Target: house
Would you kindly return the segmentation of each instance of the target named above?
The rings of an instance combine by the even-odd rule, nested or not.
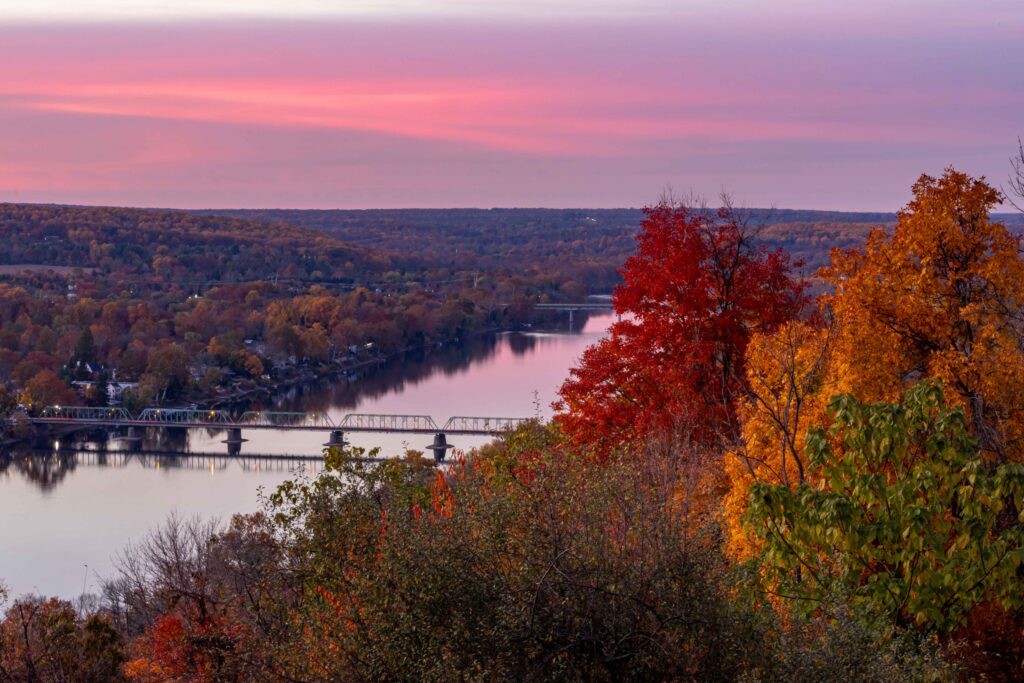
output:
[[[138,386],[138,382],[109,382],[107,386],[107,396],[109,402],[120,402],[123,398],[126,390],[133,389]],[[87,391],[97,383],[93,381],[72,381],[72,386],[79,388],[83,393]]]

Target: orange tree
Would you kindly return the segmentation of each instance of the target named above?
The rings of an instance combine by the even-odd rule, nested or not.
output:
[[[744,356],[750,336],[760,331],[770,331],[794,316],[803,300],[801,285],[791,277],[789,258],[780,251],[769,251],[758,243],[756,235],[739,214],[728,207],[712,212],[664,203],[647,210],[635,253],[622,268],[623,284],[615,290],[614,305],[622,320],[612,327],[610,336],[589,348],[562,387],[558,421],[564,432],[577,444],[595,444],[603,453],[632,440],[684,431],[701,443],[711,445],[736,434],[735,400],[744,391]]]
[[[873,231],[863,249],[833,254],[833,265],[824,273],[835,292],[826,299],[836,317],[839,332],[836,338],[834,373],[838,391],[848,391],[865,400],[897,400],[909,382],[925,377],[941,378],[951,400],[965,408],[982,454],[997,461],[1020,460],[1024,422],[1021,388],[1024,384],[1024,262],[1021,258],[1019,239],[990,218],[990,210],[1002,200],[1001,194],[984,181],[950,169],[939,179],[923,175],[913,187],[914,198],[900,213],[893,235]]]
[[[738,408],[742,424],[741,439],[728,453],[724,464],[729,486],[724,502],[724,521],[727,528],[730,549],[735,555],[746,556],[754,550],[752,540],[740,519],[749,502],[750,487],[758,481],[793,487],[808,482],[811,474],[805,451],[805,438],[810,425],[823,423],[828,393],[826,386],[833,328],[816,319],[811,321],[791,321],[769,334],[757,334],[751,340],[747,352],[748,394]]]
[[[1020,432],[1024,426],[1019,387],[1024,385],[1024,266],[1019,253],[1019,240],[988,215],[1001,195],[986,183],[950,169],[939,179],[923,175],[914,186],[914,198],[901,212],[892,236],[878,229],[861,249],[833,253],[833,263],[822,272],[832,291],[820,301],[829,318],[828,330],[798,322],[767,334],[755,334],[749,345],[747,373],[748,399],[740,408],[743,439],[726,464],[731,489],[726,499],[726,517],[734,549],[742,553],[753,548],[738,519],[747,508],[749,487],[757,481],[794,487],[808,479],[803,446],[808,424],[827,422],[824,410],[831,396],[848,392],[866,401],[898,401],[909,384],[926,376],[941,379],[951,403],[964,407],[982,456],[1000,461],[1021,459]]]
[[[121,637],[106,617],[96,614],[85,617],[81,616],[70,602],[31,596],[26,596],[15,601],[0,619],[0,681],[74,681],[84,683],[116,683],[125,679],[121,674],[121,665],[125,661],[124,644]],[[0,585],[0,602],[6,597]]]

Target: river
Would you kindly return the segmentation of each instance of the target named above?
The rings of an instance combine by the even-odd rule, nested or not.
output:
[[[103,444],[80,439],[55,442],[53,453],[17,452],[0,457],[0,580],[14,596],[29,593],[74,598],[84,592],[97,592],[103,578],[110,576],[116,556],[129,542],[138,540],[172,514],[227,519],[232,513],[258,510],[260,491],[269,491],[301,471],[314,475],[320,466],[314,459],[305,461],[248,457],[258,455],[314,455],[321,452],[325,433],[248,430],[240,458],[227,458],[223,432],[200,430],[149,430],[142,445],[127,451],[125,442],[112,438]],[[603,335],[612,318],[608,315],[591,316],[580,333],[506,333],[480,336],[461,344],[415,353],[359,375],[295,389],[262,407],[275,410],[325,412],[337,423],[347,412],[430,415],[440,425],[452,416],[549,417],[557,389],[584,349]],[[395,455],[410,447],[422,450],[431,439],[422,435],[346,434],[353,446],[382,448],[382,455]],[[449,439],[458,448],[468,449],[486,442],[486,438],[460,437]]]

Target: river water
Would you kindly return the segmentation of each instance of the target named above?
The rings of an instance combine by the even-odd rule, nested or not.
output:
[[[55,442],[52,453],[18,452],[0,457],[0,581],[15,595],[33,593],[73,598],[84,592],[96,592],[103,578],[111,575],[114,558],[129,542],[138,540],[171,515],[227,519],[232,513],[257,511],[261,491],[268,492],[300,471],[315,473],[320,465],[314,460],[265,459],[256,455],[315,455],[321,452],[326,433],[248,430],[240,458],[226,457],[225,433],[202,430],[148,430],[144,444],[131,450],[113,434],[107,441],[67,440]],[[584,349],[603,335],[612,317],[591,315],[581,333],[508,333],[481,336],[462,344],[410,355],[356,376],[296,389],[262,407],[277,410],[327,413],[335,424],[347,413],[426,414],[442,425],[450,416],[549,417],[557,389]],[[410,447],[422,450],[431,440],[425,435],[346,434],[353,446],[382,448],[382,455],[396,455]],[[453,437],[448,440],[459,448],[468,449],[488,441],[481,437]]]

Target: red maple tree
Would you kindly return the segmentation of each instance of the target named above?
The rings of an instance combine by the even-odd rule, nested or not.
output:
[[[603,451],[638,438],[683,434],[706,445],[736,434],[735,401],[744,388],[744,353],[752,333],[770,330],[796,315],[805,301],[802,283],[792,275],[789,257],[780,250],[768,251],[741,214],[727,206],[716,212],[664,203],[645,210],[646,218],[637,239],[637,250],[620,271],[624,281],[614,292],[614,307],[621,320],[612,326],[610,336],[589,348],[560,390],[558,423],[576,443],[597,445]]]

